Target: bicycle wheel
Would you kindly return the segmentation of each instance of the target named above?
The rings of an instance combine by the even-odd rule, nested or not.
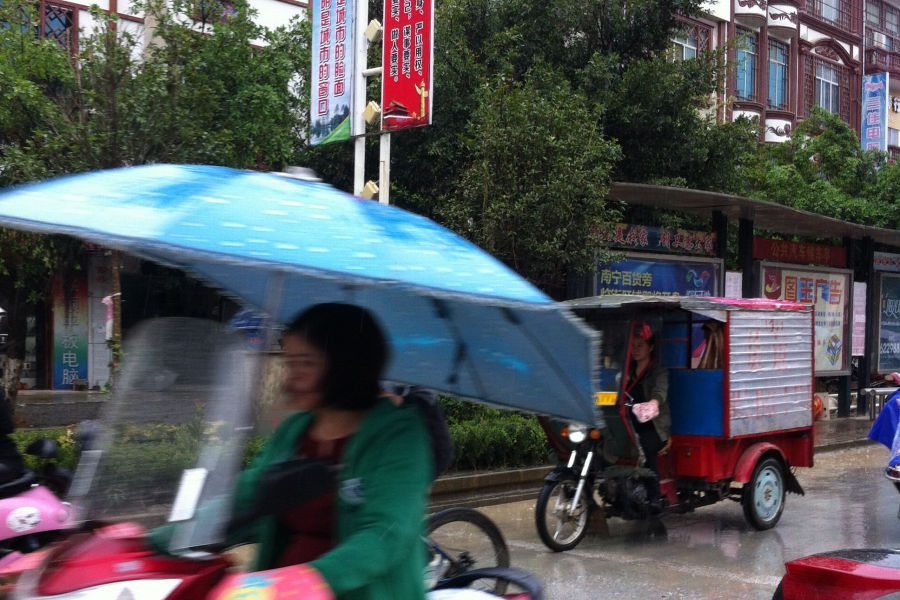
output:
[[[475,510],[466,508],[451,508],[435,514],[428,521],[427,531],[429,560],[433,560],[436,554],[441,555],[445,564],[438,579],[447,579],[473,569],[496,567],[509,567],[510,561],[509,550],[499,528],[485,515]],[[481,589],[501,596],[506,591],[507,583],[499,581],[482,583]]]

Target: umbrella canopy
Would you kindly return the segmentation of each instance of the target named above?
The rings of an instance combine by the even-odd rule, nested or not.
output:
[[[322,183],[217,167],[154,165],[70,176],[0,192],[0,226],[39,232],[69,234],[186,271],[283,323],[311,305],[323,302],[348,302],[366,307],[379,317],[394,351],[387,378],[497,405],[588,422],[593,421],[593,333],[574,316],[488,254],[427,219],[396,208],[354,198]]]

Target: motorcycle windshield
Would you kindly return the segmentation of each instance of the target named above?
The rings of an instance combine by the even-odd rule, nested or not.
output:
[[[248,437],[252,427],[255,390],[262,356],[248,352],[242,335],[226,332],[220,324],[204,320],[175,318],[147,321],[132,331],[125,341],[122,368],[100,425],[101,432],[96,449],[83,453],[70,496],[84,518],[103,522],[134,521],[153,527],[168,521],[174,524],[169,550],[176,551],[222,543],[231,514],[232,498],[244,460]]]

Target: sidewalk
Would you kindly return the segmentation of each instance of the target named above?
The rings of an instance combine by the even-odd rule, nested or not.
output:
[[[867,435],[874,422],[866,416],[837,419],[833,418],[828,421],[816,421],[814,444],[816,452],[834,450],[846,447],[856,446],[875,442],[868,442]]]

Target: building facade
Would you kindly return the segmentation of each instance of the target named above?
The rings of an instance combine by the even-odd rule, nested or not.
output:
[[[55,40],[72,53],[77,53],[80,39],[91,34],[97,29],[98,24],[90,12],[91,5],[96,5],[104,12],[118,17],[118,30],[128,32],[138,40],[149,41],[151,33],[143,16],[136,8],[132,0],[38,0],[38,11],[40,22],[37,28],[42,38]],[[256,23],[271,29],[287,24],[293,17],[305,17],[307,4],[306,0],[249,0],[249,5],[257,11]]]
[[[837,115],[859,133],[861,125],[861,89],[863,75],[896,66],[900,90],[900,9],[877,0],[842,0],[717,0],[706,5],[704,19],[685,20],[685,31],[699,30],[694,36],[699,43],[708,38],[716,47],[729,49],[727,56],[732,68],[725,88],[719,95],[720,117],[724,120],[735,120],[742,116],[760,119],[762,141],[773,143],[786,141],[797,124],[808,116],[815,105]],[[680,37],[672,41],[678,54]],[[899,142],[896,131],[892,146]]]

